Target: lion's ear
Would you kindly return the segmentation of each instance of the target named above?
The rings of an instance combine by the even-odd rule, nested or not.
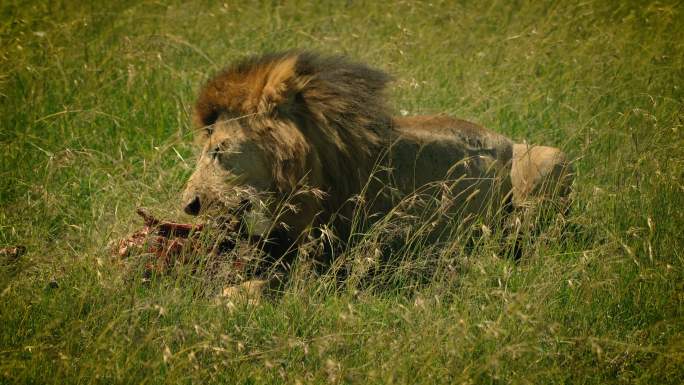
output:
[[[291,56],[274,64],[266,73],[260,100],[258,106],[258,112],[264,113],[268,113],[287,108],[294,103],[295,96],[301,89],[300,81],[298,81],[296,72],[297,56]]]

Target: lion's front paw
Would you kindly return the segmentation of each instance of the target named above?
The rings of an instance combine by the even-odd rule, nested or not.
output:
[[[268,280],[250,280],[238,285],[229,286],[224,288],[220,296],[221,297],[233,301],[245,301],[250,304],[258,304],[263,296],[264,292],[268,287]]]

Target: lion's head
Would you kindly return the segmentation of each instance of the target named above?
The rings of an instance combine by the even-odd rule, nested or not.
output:
[[[391,119],[384,102],[383,92],[389,78],[385,73],[337,56],[325,57],[305,52],[286,52],[245,59],[214,76],[201,90],[194,112],[194,122],[199,132],[198,139],[201,149],[196,170],[190,179],[183,195],[183,204],[187,213],[195,215],[210,207],[221,209],[243,199],[247,193],[269,203],[288,198],[297,208],[281,219],[290,227],[289,232],[296,237],[310,225],[326,220],[350,198],[360,192],[370,173],[387,131],[391,129]]]

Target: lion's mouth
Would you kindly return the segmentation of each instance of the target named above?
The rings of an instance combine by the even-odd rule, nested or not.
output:
[[[273,224],[267,203],[259,198],[255,193],[241,198],[234,197],[230,200],[224,200],[207,203],[198,215],[203,222],[212,223],[217,228],[239,228],[241,233],[251,238],[266,238],[273,228]]]

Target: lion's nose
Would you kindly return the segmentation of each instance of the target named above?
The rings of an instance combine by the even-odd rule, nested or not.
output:
[[[185,206],[184,210],[187,214],[195,216],[199,214],[201,207],[200,197],[196,196]]]

